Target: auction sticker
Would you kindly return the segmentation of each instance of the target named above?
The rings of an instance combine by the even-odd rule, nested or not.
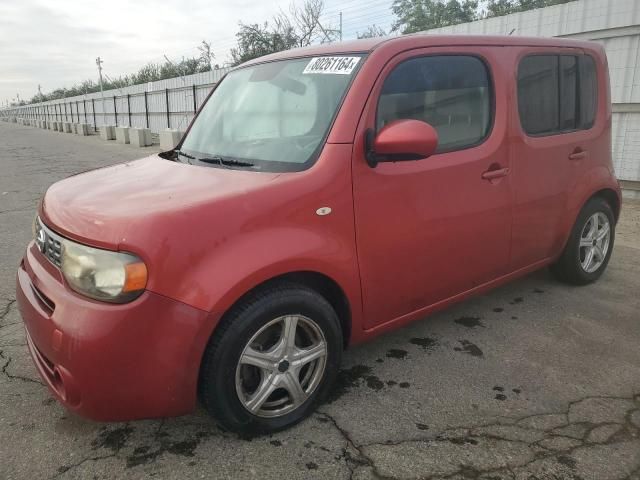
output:
[[[357,65],[361,57],[355,57],[337,56],[335,57],[316,57],[311,59],[303,71],[302,74],[334,74],[347,75],[351,74],[354,69]]]

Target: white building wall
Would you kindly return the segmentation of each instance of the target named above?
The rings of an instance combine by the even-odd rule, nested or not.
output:
[[[477,34],[561,37],[597,41],[606,48],[610,69],[613,111],[613,157],[617,176],[622,180],[640,182],[640,0],[577,0],[569,3],[453,26],[430,30],[427,34]]]

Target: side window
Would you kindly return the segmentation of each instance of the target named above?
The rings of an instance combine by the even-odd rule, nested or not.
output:
[[[518,104],[522,126],[526,133],[533,135],[539,135],[553,133],[559,129],[559,106],[558,57],[553,55],[536,55],[524,58],[521,62],[518,71]]]
[[[467,148],[481,142],[488,134],[492,119],[491,90],[489,76],[486,66],[481,60],[472,56],[450,55],[448,56],[430,56],[414,58],[401,63],[389,74],[384,83],[377,107],[376,127],[378,131],[390,122],[400,119],[414,119],[426,122],[435,128],[439,135],[438,152]]]
[[[560,56],[560,113],[561,117],[560,122],[560,130],[566,131],[576,129],[578,125],[579,108],[579,102],[577,98],[578,86],[577,57],[573,56]]]
[[[593,126],[595,119],[597,104],[597,75],[595,62],[591,56],[587,55],[583,55],[579,57],[580,98],[580,109],[581,115],[580,124],[580,128],[584,129],[588,129]]]
[[[597,99],[596,67],[593,58],[587,55],[530,55],[521,61],[518,70],[518,105],[521,124],[525,132],[530,135],[551,135],[592,128],[595,119]]]

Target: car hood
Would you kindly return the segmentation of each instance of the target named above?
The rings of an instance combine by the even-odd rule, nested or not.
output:
[[[151,227],[194,208],[206,206],[222,200],[240,196],[251,190],[259,189],[277,178],[280,174],[189,165],[175,162],[154,155],[149,157],[91,171],[73,176],[52,185],[45,194],[40,210],[40,215],[45,222],[64,236],[97,247],[116,249],[139,231]]]

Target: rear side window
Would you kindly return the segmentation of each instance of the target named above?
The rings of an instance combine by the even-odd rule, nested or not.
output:
[[[489,76],[486,66],[481,60],[472,56],[456,55],[454,56],[430,56],[414,58],[400,63],[385,80],[378,103],[376,125],[377,131],[394,120],[405,119],[414,119],[427,122],[437,130],[439,139],[437,151],[442,152],[466,148],[479,144],[488,134],[492,119],[492,95]]]
[[[597,75],[595,62],[591,56],[585,55],[579,57],[580,100],[581,117],[580,128],[584,129],[588,129],[592,127],[595,121],[597,105]]]
[[[597,99],[597,90],[596,69],[594,60],[588,55],[534,55],[523,58],[518,69],[518,105],[521,124],[526,133],[533,136],[550,135],[592,128],[595,118]]]

